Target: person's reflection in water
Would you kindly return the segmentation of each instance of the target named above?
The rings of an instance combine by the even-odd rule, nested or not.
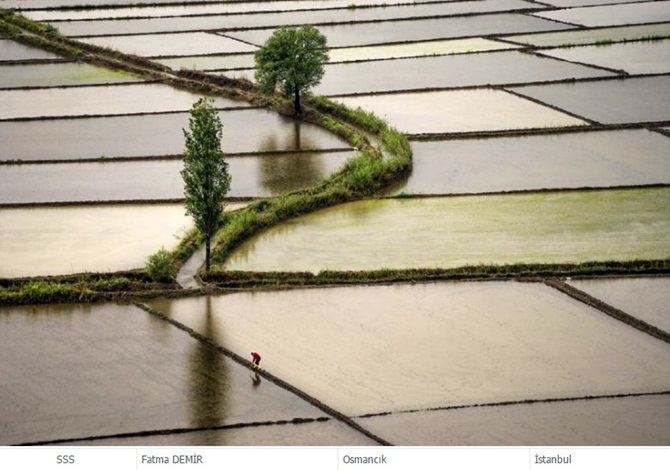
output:
[[[262,381],[260,377],[256,371],[252,377],[252,387],[255,388],[259,387]]]

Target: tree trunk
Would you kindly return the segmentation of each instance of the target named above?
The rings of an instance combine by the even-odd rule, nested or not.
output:
[[[206,257],[205,264],[206,270],[206,274],[209,274],[210,270],[210,256],[211,242],[210,237],[208,234],[205,238],[205,248],[206,254],[205,252]]]
[[[294,90],[294,108],[296,112],[296,113],[300,114],[301,112],[300,97],[300,91],[298,87],[297,86]]]

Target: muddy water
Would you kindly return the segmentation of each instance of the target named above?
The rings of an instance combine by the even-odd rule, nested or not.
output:
[[[81,272],[114,271],[143,267],[148,256],[155,252],[163,246],[169,248],[177,245],[178,239],[192,224],[181,204],[165,205],[104,206],[48,208],[0,209],[0,278],[77,273]]]
[[[326,422],[319,422],[249,427],[216,431],[204,431],[184,434],[118,439],[106,439],[91,441],[88,445],[161,446],[246,446],[251,445],[274,446],[377,446],[377,442],[339,422],[332,419]],[[87,445],[86,443],[77,443],[77,445]]]
[[[449,15],[458,15],[474,13],[497,12],[528,8],[528,4],[520,0],[482,0],[475,3],[452,2],[365,8],[345,8],[330,10],[293,11],[228,15],[221,15],[115,20],[97,20],[73,22],[50,22],[64,34],[71,36],[84,36],[130,34],[141,34],[162,32],[221,30],[237,30],[253,28],[275,28],[281,26],[298,26],[306,24],[319,25],[337,23],[347,23],[402,20]]]
[[[573,280],[567,283],[629,314],[665,331],[670,333],[670,278],[636,278],[632,279]]]
[[[287,222],[252,239],[234,252],[225,265],[230,270],[275,271],[365,270],[387,268],[455,267],[467,265],[522,263],[556,263],[604,260],[659,259],[670,256],[670,241],[667,236],[670,225],[670,188],[638,190],[614,190],[537,193],[533,194],[362,201],[325,210]]]
[[[542,3],[551,5],[562,8],[585,6],[592,6],[606,4],[633,3],[635,3],[630,0],[548,0]],[[644,1],[655,1],[653,0],[641,0]]]
[[[581,132],[577,133],[506,138],[417,142],[412,143],[413,155],[413,170],[408,180],[394,189],[394,193],[431,194],[473,193],[554,188],[600,187],[665,183],[670,183],[670,166],[667,162],[667,156],[670,149],[670,140],[665,136],[645,130],[622,130],[609,132]]]
[[[343,98],[336,99],[350,107],[361,107],[387,119],[400,130],[411,134],[484,131],[573,126],[581,126],[586,122],[499,90],[480,89],[455,91],[428,92]]]
[[[201,96],[185,91],[179,90],[163,84],[133,84],[114,86],[96,86],[72,88],[60,88],[29,90],[0,90],[0,119],[34,118],[43,117],[99,115],[111,115],[175,111],[188,111]],[[220,97],[215,97],[214,106],[218,108],[247,107],[248,103]]]
[[[256,50],[256,47],[228,38],[219,35],[201,32],[194,33],[142,35],[142,40],[138,41],[136,36],[115,36],[92,38],[85,39],[84,42],[104,47],[109,47],[126,53],[143,56],[169,56],[252,52]]]
[[[598,66],[624,70],[631,74],[645,74],[670,73],[670,40],[663,41],[616,44],[605,47],[594,46],[565,49],[544,52],[545,54],[565,60],[596,65]]]
[[[8,39],[0,39],[0,61],[36,60],[43,60],[58,59],[59,56],[39,49],[30,47]]]
[[[3,421],[0,431],[0,442],[5,445],[48,440],[74,438],[151,430],[209,426],[300,417],[315,418],[324,414],[294,396],[266,381],[256,384],[252,373],[179,330],[133,306],[107,304],[91,306],[66,305],[60,306],[0,308],[0,367],[3,379],[3,392],[0,396]],[[221,326],[203,317],[200,328],[213,334]]]
[[[184,147],[183,129],[188,127],[188,112],[151,115],[64,119],[24,122],[0,122],[0,160],[74,160],[83,158],[160,156],[182,154]],[[347,148],[349,144],[316,126],[290,119],[262,109],[224,110],[219,115],[224,125],[222,147],[226,153],[258,153],[300,150],[336,149]],[[254,139],[249,138],[249,129],[254,129]]]
[[[569,402],[525,404],[521,405],[462,409],[458,410],[405,413],[359,420],[361,425],[397,445],[438,445],[518,446],[522,445],[535,446],[657,446],[670,445],[670,396],[633,397]]]
[[[1,65],[0,66],[0,88],[39,87],[73,86],[78,85],[106,84],[136,82],[141,81],[141,79],[125,72],[114,71],[86,64],[74,63],[54,63],[50,64]]]
[[[536,16],[559,21],[578,24],[589,27],[645,23],[652,23],[670,21],[670,1],[658,1],[654,2],[635,3],[620,5],[610,5],[565,9],[554,11],[535,13]]]
[[[218,332],[210,337],[246,358],[253,349],[262,353],[264,368],[347,415],[548,397],[565,397],[666,389],[670,386],[670,347],[543,285],[506,282],[483,283],[452,283],[334,288],[232,294],[211,299],[212,321]],[[152,305],[175,319],[200,331],[207,306],[206,298],[153,301]]]
[[[386,22],[320,26],[319,30],[327,37],[329,47],[344,47],[360,45],[376,45],[397,42],[406,42],[453,38],[472,37],[494,34],[507,34],[572,29],[569,26],[531,16],[515,14],[491,14],[448,18]],[[226,35],[261,46],[272,33],[272,28],[248,31],[231,32]]]
[[[456,87],[476,85],[520,83],[593,77],[614,76],[612,73],[513,51],[504,51],[485,54],[461,55],[402,59],[377,62],[361,62],[345,64],[328,65],[322,83],[314,89],[318,94],[331,95],[421,89]],[[495,69],[495,74],[489,73]]]
[[[584,117],[603,123],[630,123],[666,121],[670,120],[670,76],[652,77],[570,84],[545,85],[515,88],[518,93],[531,97]]]
[[[182,160],[148,161],[27,165],[0,166],[0,203],[27,203],[77,201],[161,200],[183,198],[183,183],[180,172],[183,167]],[[342,166],[346,160],[352,156],[354,152],[283,154],[258,157],[233,157],[228,159],[230,173],[232,178],[231,187],[227,197],[263,197],[314,186]]]
[[[612,41],[637,40],[647,37],[661,35],[663,36],[670,35],[670,23],[655,24],[593,29],[584,29],[551,33],[546,33],[512,36],[504,38],[512,41],[539,46],[560,46],[586,44],[594,44],[600,41]]]

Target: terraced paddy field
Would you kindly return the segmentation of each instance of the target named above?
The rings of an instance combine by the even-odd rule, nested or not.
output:
[[[253,238],[240,247],[225,263],[225,269],[251,271],[296,271],[400,269],[427,267],[449,268],[467,265],[529,263],[564,263],[609,260],[662,259],[670,256],[670,241],[667,236],[670,227],[669,188],[655,189],[558,192],[527,194],[375,200],[351,203],[295,219]]]
[[[4,0],[0,7],[17,9],[87,43],[146,57],[173,70],[140,77],[89,64],[89,53],[66,58],[0,37],[0,298],[16,285],[33,295],[98,272],[109,285],[137,270],[161,247],[174,248],[193,223],[184,212],[179,174],[188,109],[203,93],[173,87],[180,68],[254,80],[254,53],[279,25],[314,23],[328,38],[330,57],[322,83],[314,91],[377,114],[410,136],[414,170],[373,196],[287,220],[248,239],[216,266],[234,281],[251,282],[254,289],[210,296],[194,276],[205,258],[201,247],[185,262],[175,282],[137,297],[117,289],[95,304],[0,306],[0,444],[185,445],[670,445],[670,305],[667,267],[635,277],[629,271],[612,276],[548,274],[529,279],[390,283],[382,286],[357,281],[391,268],[424,270],[479,265],[626,261],[662,265],[670,256],[670,138],[668,49],[670,2],[621,0],[477,1],[322,0],[261,2],[110,0],[74,10],[68,0]],[[351,144],[318,126],[252,104],[214,96],[224,126],[223,145],[234,178],[226,208],[261,212],[290,191],[318,186],[355,154]],[[347,287],[260,289],[263,278],[328,270]],[[262,352],[264,371],[252,372],[247,361],[251,350]]]

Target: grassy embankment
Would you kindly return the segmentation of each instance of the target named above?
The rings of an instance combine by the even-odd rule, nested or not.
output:
[[[303,114],[295,117],[320,126],[341,137],[360,150],[341,170],[316,187],[254,202],[250,207],[226,215],[226,225],[216,238],[219,244],[215,251],[215,260],[223,260],[227,253],[249,236],[292,217],[337,204],[369,196],[408,173],[411,168],[411,150],[406,137],[371,114],[360,110],[351,110],[322,98],[307,97]],[[140,57],[128,55],[102,47],[87,45],[63,36],[52,26],[32,21],[11,11],[0,9],[0,35],[68,57],[107,67],[128,71],[152,80],[159,80],[174,86],[209,95],[221,95],[267,107],[283,114],[293,114],[291,103],[278,95],[269,97],[257,92],[249,81],[216,77],[193,71],[173,72],[168,68]],[[140,291],[143,284],[151,291],[157,288],[143,272],[136,271],[131,281],[125,276],[111,275],[79,276],[75,282],[67,277],[7,282],[0,289],[0,303],[16,303],[66,301],[83,301],[107,298],[110,291],[119,293],[126,286],[133,292]],[[200,235],[194,230],[187,234],[173,253],[175,264],[182,264],[201,243]],[[165,284],[165,288],[173,288],[174,284]]]
[[[368,197],[407,174],[411,168],[411,150],[406,137],[372,114],[359,110],[352,110],[319,97],[309,97],[305,102],[305,111],[299,118],[323,127],[343,138],[360,150],[341,170],[314,188],[256,201],[247,208],[226,215],[226,224],[216,237],[214,260],[221,264],[231,251],[249,237],[290,218],[341,203]],[[230,288],[293,285],[322,285],[329,284],[493,278],[636,274],[662,274],[670,272],[670,260],[647,261],[489,266],[469,266],[453,269],[382,270],[365,272],[279,273],[245,273],[217,270],[206,278],[212,287]],[[279,96],[269,97],[257,93],[250,82],[209,75],[193,71],[176,72],[140,57],[126,55],[109,49],[83,44],[64,37],[53,27],[32,21],[0,8],[0,35],[69,57],[108,67],[127,71],[179,87],[202,93],[228,96],[271,108],[282,114],[292,114],[292,104]],[[94,301],[148,295],[178,294],[174,283],[153,283],[143,270],[135,272],[55,277],[39,279],[8,280],[0,283],[0,304],[15,304],[49,302]],[[173,253],[176,266],[183,263],[202,242],[196,229],[183,238]]]

